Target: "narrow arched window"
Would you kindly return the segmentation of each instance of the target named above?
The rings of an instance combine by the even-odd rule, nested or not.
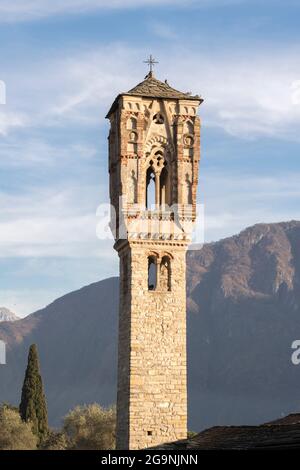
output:
[[[184,129],[185,133],[192,134],[194,133],[194,127],[192,122],[190,121],[186,121],[185,126],[184,124]]]
[[[148,259],[148,290],[150,290],[152,291],[156,289],[157,285],[157,261],[155,256],[149,256]]]
[[[160,207],[164,209],[166,205],[171,205],[170,200],[170,191],[169,182],[168,171],[165,166],[161,171],[160,178]]]
[[[155,209],[156,201],[156,178],[155,173],[152,167],[153,166],[150,166],[147,171],[146,178],[146,209],[148,210]]]
[[[164,256],[161,261],[160,268],[160,286],[162,291],[171,291],[171,262],[169,257],[168,256]]]
[[[137,122],[135,118],[133,117],[132,117],[127,120],[127,128],[128,130],[132,129],[136,129],[137,127]]]

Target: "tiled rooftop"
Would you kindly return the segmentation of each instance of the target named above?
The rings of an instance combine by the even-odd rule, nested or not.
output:
[[[167,81],[163,82],[155,78],[152,72],[149,72],[146,76],[144,80],[126,93],[127,95],[157,97],[164,98],[187,99],[200,99],[199,95],[192,96],[191,93],[178,91],[170,86]]]

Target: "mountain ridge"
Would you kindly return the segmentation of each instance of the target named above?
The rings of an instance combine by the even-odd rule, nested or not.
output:
[[[0,323],[3,322],[11,322],[16,321],[20,319],[17,315],[7,308],[5,307],[0,307]]]
[[[204,245],[202,250],[187,252],[187,299],[189,428],[197,431],[214,425],[235,424],[257,424],[300,410],[298,391],[300,384],[300,370],[291,363],[291,342],[300,336],[300,221],[292,221],[273,224],[256,224],[231,237]],[[50,422],[57,426],[64,413],[77,404],[97,401],[105,405],[115,402],[116,396],[117,330],[118,307],[118,278],[114,277],[97,282],[65,295],[16,323],[0,324],[0,338],[7,342],[7,366],[0,368],[0,401],[18,402],[28,346],[36,341],[40,352],[41,365],[49,407]]]

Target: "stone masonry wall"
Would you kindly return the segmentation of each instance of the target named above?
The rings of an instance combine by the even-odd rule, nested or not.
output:
[[[185,269],[186,246],[170,242],[132,242],[120,252],[121,264],[121,290],[119,328],[119,366],[117,444],[118,449],[140,449],[187,437],[187,395],[186,372],[186,322]],[[171,253],[171,291],[161,290],[159,280],[156,290],[148,291],[148,255],[153,253],[158,254],[158,267],[163,256]],[[124,268],[124,260],[129,263],[130,278],[128,287],[122,276],[129,270]]]

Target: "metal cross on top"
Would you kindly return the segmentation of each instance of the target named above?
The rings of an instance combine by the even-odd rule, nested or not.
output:
[[[154,59],[150,53],[149,60],[148,58],[145,62],[144,60],[143,62],[148,64],[149,66],[150,72],[154,71],[153,70],[154,65],[160,63]]]

